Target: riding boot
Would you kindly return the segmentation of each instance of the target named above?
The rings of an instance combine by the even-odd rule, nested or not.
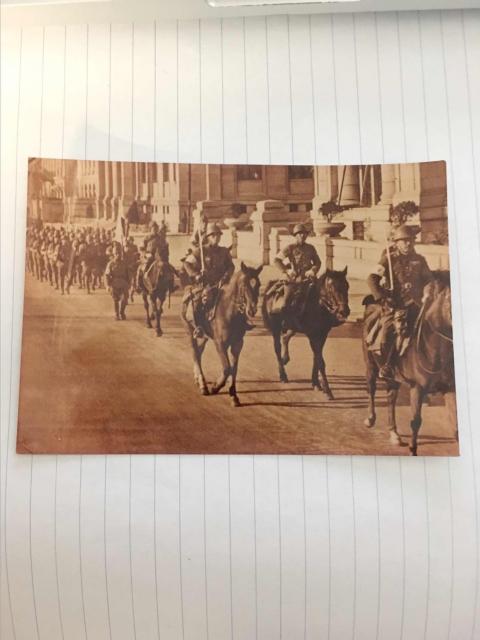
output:
[[[396,352],[395,350],[395,346],[393,345],[388,353],[387,358],[384,364],[380,367],[379,372],[379,378],[387,380],[395,380],[395,372],[393,364],[393,359]]]
[[[118,300],[114,300],[115,318],[116,320],[120,320],[119,303],[119,301]]]

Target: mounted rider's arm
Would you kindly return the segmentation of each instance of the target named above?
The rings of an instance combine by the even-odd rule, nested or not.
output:
[[[390,296],[392,292],[381,285],[381,281],[385,278],[388,268],[386,257],[382,256],[381,260],[377,266],[375,271],[368,276],[367,283],[373,296],[376,301],[380,301]]]
[[[286,248],[280,251],[277,255],[274,260],[274,264],[288,279],[289,275],[289,269],[291,265],[290,260],[288,253],[288,246]],[[286,264],[287,259],[288,263]]]
[[[321,261],[317,251],[313,245],[306,245],[311,247],[311,264],[310,268],[306,271],[305,276],[308,278],[315,278],[317,274],[321,267]]]
[[[198,250],[192,252],[188,254],[183,263],[186,272],[194,281],[198,282],[202,279],[201,269],[201,265],[197,255]]]

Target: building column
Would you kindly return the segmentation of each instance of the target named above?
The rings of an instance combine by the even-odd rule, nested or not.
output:
[[[394,196],[396,189],[396,174],[395,169],[396,165],[390,164],[382,164],[381,169],[382,189],[381,194],[380,205],[392,205]]]
[[[222,200],[222,178],[221,173],[222,167],[218,164],[205,164],[206,174],[206,193],[205,200]]]
[[[339,204],[349,206],[359,206],[360,200],[359,169],[357,165],[345,165],[338,167],[338,181],[339,187],[338,199],[340,200]]]

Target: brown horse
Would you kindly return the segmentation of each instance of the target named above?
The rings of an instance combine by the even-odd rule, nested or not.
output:
[[[290,361],[289,350],[289,342],[294,333],[304,333],[308,338],[313,354],[313,363],[311,379],[312,387],[317,390],[322,390],[329,399],[335,399],[328,383],[323,355],[323,348],[330,330],[334,327],[343,324],[349,315],[347,270],[347,266],[343,271],[328,270],[317,279],[311,282],[302,312],[298,315],[284,311],[277,313],[272,312],[274,301],[273,295],[268,294],[275,282],[269,284],[263,300],[262,310],[265,326],[272,334],[279,370],[280,382],[288,382],[285,366]],[[319,372],[321,377],[321,382],[319,382]]]
[[[451,294],[448,272],[435,272],[433,281],[425,286],[424,302],[418,313],[410,341],[404,353],[394,360],[395,380],[387,380],[388,416],[388,425],[390,432],[390,441],[401,446],[402,442],[397,430],[395,408],[399,388],[402,383],[409,386],[410,392],[412,442],[410,448],[412,455],[417,455],[417,439],[422,420],[421,415],[422,403],[428,393],[439,392],[446,394],[454,394],[455,389],[451,308]],[[369,398],[369,413],[365,421],[366,426],[373,427],[376,421],[375,404],[376,385],[379,369],[383,363],[382,357],[367,349],[365,339],[381,311],[379,305],[374,303],[372,297],[368,296],[364,302],[366,306],[365,311],[363,348],[366,367],[366,375]]]
[[[218,291],[213,318],[207,318],[203,324],[205,328],[205,335],[200,338],[193,338],[193,328],[186,316],[186,306],[182,311],[182,319],[189,334],[194,363],[193,368],[195,382],[203,395],[216,394],[224,387],[229,377],[231,377],[229,392],[233,406],[237,407],[241,404],[237,394],[236,385],[239,358],[242,348],[248,319],[255,316],[257,308],[260,286],[259,275],[263,266],[256,268],[247,267],[242,261],[240,270],[234,273],[229,282],[221,286]],[[202,355],[208,339],[213,340],[223,369],[209,392],[202,368]]]
[[[148,328],[152,328],[152,319],[156,319],[156,335],[159,337],[163,335],[161,324],[161,317],[163,310],[163,305],[168,293],[171,280],[169,275],[166,271],[164,262],[157,256],[144,273],[140,271],[137,275],[137,290],[142,295],[146,316],[146,324]]]

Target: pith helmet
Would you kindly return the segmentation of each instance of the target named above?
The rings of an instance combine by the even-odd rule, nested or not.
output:
[[[211,235],[222,235],[222,231],[218,225],[217,223],[212,222],[207,224],[206,232],[205,236],[207,237]]]
[[[394,231],[393,237],[393,241],[406,240],[408,239],[413,240],[418,232],[407,225],[402,225]]]
[[[309,232],[305,225],[301,223],[299,223],[295,225],[293,229],[293,234],[294,236],[298,234],[298,233],[302,233],[308,235]]]

